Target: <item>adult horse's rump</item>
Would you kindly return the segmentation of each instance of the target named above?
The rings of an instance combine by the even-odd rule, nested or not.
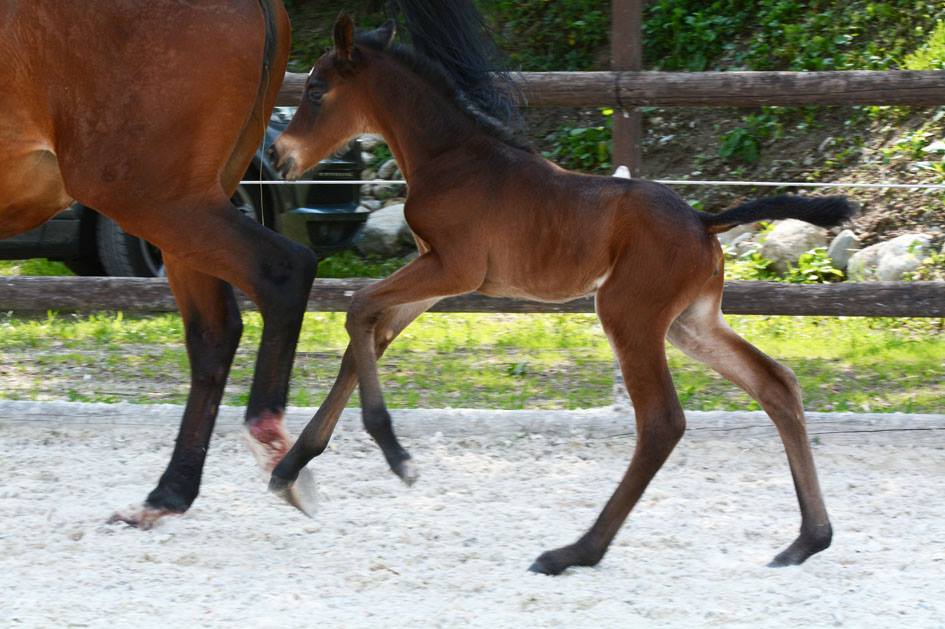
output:
[[[168,276],[184,321],[192,372],[192,385],[174,453],[165,473],[141,510],[117,518],[132,524],[148,527],[164,514],[184,512],[196,497],[209,438],[242,326],[231,286],[236,285],[258,304],[264,319],[264,330],[246,417],[249,433],[266,467],[271,467],[290,444],[281,423],[287,395],[288,379],[304,309],[317,262],[313,254],[240,215],[229,200],[262,137],[286,67],[289,45],[289,23],[281,0],[204,0],[195,3],[116,0],[90,5],[56,0],[0,0],[0,229],[0,237],[8,237],[41,224],[74,199],[95,208],[132,234],[145,238],[163,250]]]

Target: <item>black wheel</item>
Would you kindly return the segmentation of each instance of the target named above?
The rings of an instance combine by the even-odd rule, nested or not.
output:
[[[77,258],[64,261],[65,266],[75,274],[81,276],[100,276],[107,275],[97,255]]]
[[[116,223],[100,215],[97,227],[97,246],[99,259],[106,275],[113,276],[148,277],[163,277],[165,273],[161,252],[157,247],[140,238],[126,234]],[[259,213],[251,193],[240,186],[232,198],[232,202],[241,213],[255,220],[259,221]]]
[[[114,276],[147,277],[160,277],[164,275],[164,266],[160,250],[144,240],[126,233],[113,221],[101,215],[97,227],[97,246],[100,260],[107,275]]]

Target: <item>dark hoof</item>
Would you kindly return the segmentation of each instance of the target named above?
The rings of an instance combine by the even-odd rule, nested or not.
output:
[[[534,561],[529,568],[529,571],[538,574],[553,576],[559,575],[568,566],[561,566],[556,563],[552,557],[545,557],[551,553],[545,553]]]
[[[602,556],[595,556],[584,547],[579,544],[572,545],[545,552],[538,557],[529,568],[530,572],[554,576],[560,574],[570,567],[579,566],[589,567],[598,564]]]
[[[268,487],[269,491],[277,496],[309,517],[313,517],[316,510],[316,500],[317,492],[313,475],[307,468],[303,468],[295,480],[287,480],[272,474]]]
[[[392,466],[392,470],[407,486],[411,486],[415,483],[419,476],[418,468],[411,458],[407,458],[402,460],[398,463]]]
[[[803,564],[811,556],[828,548],[832,540],[832,530],[829,524],[816,530],[812,533],[803,533],[786,549],[780,553],[769,563],[767,567],[783,567]]]

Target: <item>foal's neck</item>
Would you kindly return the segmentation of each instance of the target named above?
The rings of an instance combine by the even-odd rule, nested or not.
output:
[[[368,116],[372,125],[386,140],[405,178],[409,181],[410,176],[447,151],[466,142],[479,131],[477,125],[446,95],[409,69],[390,59],[375,64],[374,70],[366,78],[371,84],[369,91],[372,110]]]

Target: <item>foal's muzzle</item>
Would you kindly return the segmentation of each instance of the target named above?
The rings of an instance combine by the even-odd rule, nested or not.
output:
[[[284,179],[289,179],[293,177],[293,173],[295,166],[295,160],[292,158],[286,158],[281,155],[275,143],[268,149],[267,154],[280,176]]]

